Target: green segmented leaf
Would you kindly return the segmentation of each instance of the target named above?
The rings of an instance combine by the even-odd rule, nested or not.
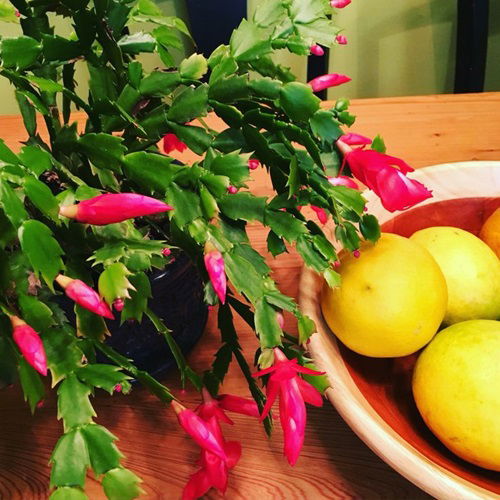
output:
[[[61,257],[63,251],[47,226],[36,220],[26,220],[19,229],[18,234],[22,250],[26,255],[35,273],[40,273],[51,290],[54,291],[53,282],[55,278],[65,267]]]
[[[25,178],[24,185],[26,194],[31,201],[42,213],[53,221],[59,224],[59,204],[48,186],[34,177],[30,176]]]
[[[16,38],[5,38],[1,41],[0,48],[2,62],[4,67],[23,69],[32,65],[36,60],[41,51],[41,45],[36,39],[26,36],[20,36]]]
[[[271,50],[271,45],[270,40],[266,38],[263,32],[253,23],[244,19],[236,30],[232,34],[230,41],[231,52],[234,58],[238,61],[251,61],[270,52]]]
[[[20,380],[24,395],[24,400],[28,402],[32,413],[34,413],[37,404],[43,399],[45,392],[41,378],[37,371],[30,365],[27,362],[23,357],[19,357],[18,362],[18,371]]]
[[[312,334],[316,332],[316,326],[313,320],[306,315],[299,314],[297,325],[298,323],[299,342],[301,345],[305,344]]]
[[[292,121],[306,121],[314,115],[314,113],[318,111],[321,100],[313,92],[311,86],[298,82],[288,82],[281,89],[279,98],[281,107]]]
[[[26,295],[18,292],[18,304],[21,310],[22,316],[24,320],[38,332],[43,332],[54,324],[53,314],[50,308],[45,304],[32,295]]]
[[[380,238],[381,233],[381,229],[379,223],[377,219],[374,215],[368,214],[364,214],[359,225],[361,233],[365,239],[375,242]]]
[[[129,291],[135,289],[128,279],[128,277],[132,274],[123,263],[117,262],[108,266],[101,274],[98,281],[98,287],[99,293],[110,306],[116,298],[130,298]]]
[[[103,478],[102,483],[106,495],[109,500],[132,500],[145,493],[140,487],[141,479],[129,470],[124,468],[116,468],[107,472]]]
[[[79,381],[74,373],[70,373],[61,384],[58,389],[58,419],[63,419],[65,433],[75,427],[91,423],[96,414],[90,402],[89,397],[91,391],[89,387]]]
[[[41,175],[45,170],[51,170],[52,166],[52,157],[50,153],[43,149],[37,146],[27,145],[29,146],[24,146],[19,154],[19,158],[20,162],[37,176]]]
[[[151,285],[148,277],[143,271],[130,276],[130,281],[135,289],[130,292],[130,299],[125,300],[124,308],[121,315],[121,323],[129,319],[135,319],[139,322],[141,322],[143,313],[147,310],[148,299],[152,296],[151,289]]]
[[[54,386],[61,380],[72,372],[82,364],[83,354],[82,350],[78,346],[77,341],[74,335],[63,328],[52,328],[44,332],[43,340],[47,358],[47,364],[52,376],[52,385]]]
[[[278,322],[276,311],[271,305],[269,305],[265,299],[260,299],[255,306],[255,328],[260,340],[260,344],[262,348],[272,348],[281,344],[282,331]]]
[[[96,475],[100,475],[120,466],[120,460],[123,456],[113,442],[118,439],[104,427],[96,424],[87,424],[80,429],[86,444],[89,454],[91,466]]]
[[[98,364],[92,363],[79,368],[76,372],[77,377],[88,385],[105,390],[111,394],[114,392],[117,385],[121,385],[121,391],[125,393],[129,392],[130,388],[130,383],[127,381],[132,378],[121,372],[119,366],[107,364]]]
[[[189,80],[199,80],[206,73],[208,69],[208,65],[207,61],[203,55],[194,53],[188,58],[182,61],[179,67],[181,78]]]
[[[88,496],[84,492],[78,488],[74,487],[59,487],[50,495],[49,500],[88,500]]]
[[[201,116],[206,116],[208,103],[208,84],[203,84],[195,88],[187,87],[179,94],[175,98],[167,114],[167,118],[178,123],[183,124]]]
[[[16,194],[16,193],[5,180],[0,180],[0,203],[3,207],[3,211],[14,227],[19,228],[28,217],[28,215],[24,207],[23,203]]]
[[[50,459],[52,466],[51,477],[50,482],[51,486],[78,486],[83,487],[85,482],[85,477],[87,469],[90,464],[89,456],[86,443],[80,429],[74,429],[62,436],[57,443]]]

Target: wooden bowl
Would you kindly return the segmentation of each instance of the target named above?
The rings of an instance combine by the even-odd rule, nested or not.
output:
[[[322,279],[312,271],[305,269],[301,277],[299,301],[304,311],[315,320],[318,330],[311,338],[310,351],[317,365],[328,374],[331,386],[326,395],[355,433],[378,455],[401,474],[434,497],[450,499],[500,499],[500,472],[489,471],[467,463],[450,452],[426,427],[415,406],[411,391],[411,374],[417,354],[402,358],[382,359],[365,357],[352,352],[337,340],[323,319],[319,301]],[[455,226],[478,234],[483,222],[500,204],[500,162],[466,162],[428,167],[417,171],[412,175],[433,191],[433,197],[414,208],[396,215],[386,211],[372,192],[365,193],[370,211],[378,217],[384,231],[408,236],[422,228],[440,225]]]

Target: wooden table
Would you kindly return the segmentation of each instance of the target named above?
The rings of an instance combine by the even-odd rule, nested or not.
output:
[[[366,447],[352,432],[326,401],[322,409],[310,408],[305,444],[298,464],[292,469],[282,457],[282,438],[280,428],[269,441],[259,424],[251,418],[235,415],[235,427],[226,427],[227,438],[242,440],[243,457],[231,475],[227,495],[228,499],[344,499],[353,498],[416,499],[428,497],[392,470]],[[390,154],[402,157],[415,167],[455,161],[500,159],[500,93],[355,100],[351,108],[358,118],[353,130],[368,136],[383,134]],[[126,456],[125,464],[144,479],[144,488],[152,499],[177,499],[188,477],[195,469],[197,448],[178,427],[175,417],[144,390],[137,388],[130,396],[97,394],[94,402],[100,422],[120,438],[119,447]],[[48,459],[62,427],[56,420],[56,405],[53,396],[48,399],[33,419],[17,388],[3,390],[0,408],[0,499],[46,499],[49,474]],[[301,265],[297,255],[290,253],[270,262],[277,282],[285,293],[296,297]],[[194,369],[202,370],[208,367],[218,343],[218,332],[212,316],[202,340],[188,358]],[[9,146],[19,149],[17,142],[25,137],[19,117],[0,117],[0,134]],[[235,367],[228,375],[224,391],[247,395],[245,382]],[[250,361],[257,344],[254,335],[244,324],[237,324],[241,342]],[[254,171],[252,188],[262,194],[270,191],[262,171]],[[250,228],[252,238],[258,250],[265,252],[265,235],[259,226]],[[89,473],[87,491],[91,499],[104,498],[98,483]],[[196,393],[189,389],[182,398],[191,407],[199,400]],[[178,392],[179,386],[174,373],[164,382]],[[295,331],[294,323],[287,317],[287,329]],[[211,492],[209,498],[218,498],[219,494]]]

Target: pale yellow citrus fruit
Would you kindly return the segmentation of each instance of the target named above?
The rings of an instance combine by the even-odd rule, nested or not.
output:
[[[491,320],[470,320],[455,324],[439,332],[418,358],[413,375],[413,393],[418,408],[425,422],[437,437],[453,452],[467,461],[485,468],[500,471],[500,398],[499,394],[500,380],[500,322]]]
[[[500,257],[500,206],[488,218],[483,225],[480,232],[479,236],[496,254],[499,259]]]
[[[453,227],[431,227],[415,232],[410,239],[426,248],[432,255],[439,265],[446,279],[448,291],[448,304],[444,322],[450,324],[471,319],[498,319],[500,315],[500,261],[489,247],[481,240],[469,232]]]
[[[436,332],[444,316],[447,300],[446,284],[442,273],[434,260],[426,250],[406,238],[393,234],[383,234],[376,244],[364,243],[358,259],[347,253],[341,259],[341,265],[338,269],[342,279],[340,287],[331,289],[325,284],[321,300],[323,315],[330,328],[345,345],[358,353],[375,357],[392,357],[403,356],[413,353],[429,342]]]

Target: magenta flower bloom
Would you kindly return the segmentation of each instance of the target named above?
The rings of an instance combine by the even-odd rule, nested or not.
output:
[[[82,307],[96,314],[111,319],[115,319],[108,305],[101,298],[98,293],[82,281],[77,279],[73,279],[59,274],[56,278],[56,282],[64,289],[67,296]]]
[[[310,47],[310,53],[313,55],[319,56],[323,56],[324,54],[324,50],[320,45],[316,44]]]
[[[76,205],[64,206],[60,207],[60,214],[69,218],[73,218],[79,222],[95,225],[104,225],[121,222],[127,219],[164,212],[174,208],[159,200],[146,196],[134,193],[106,193],[87,200],[85,200]]]
[[[202,448],[200,458],[198,462],[201,468],[191,476],[183,491],[183,500],[193,500],[198,498],[205,494],[212,487],[218,489],[221,493],[225,493],[227,486],[229,470],[233,468],[239,460],[241,455],[241,445],[237,442],[226,442],[222,433],[220,422],[231,424],[233,423],[225,414],[221,407],[219,401],[212,398],[206,389],[203,389],[203,403],[198,406],[196,413],[205,424],[220,445],[224,450],[226,457],[222,458],[205,448]]]
[[[371,139],[362,135],[354,133],[348,133],[343,135],[338,139],[349,146],[368,145],[372,143]]]
[[[346,45],[347,43],[347,39],[344,35],[338,34],[335,39],[338,44],[341,45]]]
[[[47,375],[47,363],[45,350],[41,339],[36,331],[32,327],[16,316],[10,318],[13,329],[12,336],[14,341],[18,347],[26,361],[37,371],[41,374],[45,376]]]
[[[253,399],[240,397],[238,396],[227,394],[222,394],[217,397],[217,400],[221,409],[226,410],[232,412],[259,418],[260,416],[258,407],[256,403]]]
[[[383,206],[389,211],[404,210],[413,206],[428,198],[432,197],[432,193],[421,183],[405,176],[414,169],[401,159],[371,150],[354,149],[346,153],[344,158],[350,168],[353,175],[370,189],[374,191],[380,199]]]
[[[172,133],[167,133],[163,138],[163,149],[166,154],[168,154],[176,150],[182,153],[187,149],[187,145],[183,142],[178,139],[176,135]]]
[[[340,85],[351,81],[351,78],[345,75],[340,74],[336,73],[326,74],[315,78],[308,83],[311,87],[314,92],[318,92],[326,89],[332,87]]]
[[[338,8],[340,9],[345,7],[351,3],[351,0],[330,0],[330,6],[334,8]]]
[[[317,406],[322,406],[322,396],[315,388],[298,376],[299,373],[313,375],[322,375],[323,373],[302,366],[294,359],[290,361],[280,349],[274,348],[275,361],[272,367],[253,373],[254,377],[270,374],[267,384],[267,400],[261,415],[261,420],[267,416],[274,402],[279,394],[279,406],[280,420],[284,435],[284,453],[290,465],[294,465],[299,457],[304,440],[306,420],[305,402]]]
[[[310,205],[311,208],[316,214],[320,223],[324,225],[325,224],[326,224],[328,220],[328,216],[325,210],[322,208],[312,205]]]
[[[172,401],[171,404],[177,415],[178,421],[181,426],[192,439],[203,449],[212,453],[223,460],[227,460],[226,454],[220,441],[213,433],[204,420],[203,420],[194,412],[186,408],[176,401]]]
[[[222,255],[219,251],[207,244],[205,248],[204,263],[214,290],[222,304],[225,304],[226,290],[226,278],[224,260]]]
[[[329,177],[327,178],[330,184],[334,186],[343,186],[354,189],[358,189],[358,186],[356,182],[351,178],[347,176],[339,175],[335,177]]]
[[[257,159],[249,159],[248,164],[248,166],[250,170],[254,170],[258,168],[260,165],[260,161]]]

